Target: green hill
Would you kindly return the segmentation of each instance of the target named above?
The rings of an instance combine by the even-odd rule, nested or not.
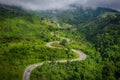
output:
[[[55,23],[53,23],[48,19],[43,18],[37,15],[32,12],[23,10],[13,6],[0,5],[0,79],[5,80],[21,80],[23,75],[23,73],[26,67],[27,66],[31,64],[37,63],[42,61],[51,60],[65,59],[69,56],[68,55],[65,50],[59,49],[54,49],[48,48],[45,46],[47,42],[54,41],[52,40],[57,40],[58,38],[51,35],[51,30],[54,32],[56,30],[57,26]],[[72,53],[69,53],[73,56],[71,58],[77,57]]]
[[[107,13],[100,15],[96,20],[92,21],[87,24],[86,24],[83,26],[79,27],[80,32],[84,33],[86,36],[87,40],[88,40],[94,44],[96,49],[96,50],[100,52],[103,59],[104,66],[103,69],[103,76],[105,79],[106,80],[113,80],[111,79],[117,80],[119,78],[120,72],[119,74],[120,70],[119,66],[120,62],[120,14],[114,13]]]
[[[46,80],[57,80],[55,79],[62,80],[119,80],[120,78],[120,43],[120,13],[117,11],[112,9],[102,8],[98,8],[94,10],[92,9],[87,9],[85,10],[81,8],[77,7],[76,9],[72,10],[61,11],[57,10],[53,13],[55,11],[43,11],[39,13],[37,12],[24,10],[18,7],[12,6],[2,5],[1,3],[0,8],[0,79],[5,80],[22,80],[23,73],[26,67],[29,65],[49,60],[54,62],[50,64],[46,63],[42,66],[37,68],[32,72],[31,76],[31,80],[35,80],[39,79]],[[70,38],[70,42],[68,43],[64,43],[66,44],[61,46],[63,47],[67,47],[69,49],[74,48],[82,51],[87,54],[87,59],[84,61],[71,62],[63,63],[64,64],[58,63],[59,64],[54,63],[55,60],[66,59],[71,59],[76,57],[76,56],[73,52],[55,48],[55,49],[45,47],[46,43],[53,41],[59,40],[64,42],[66,40],[62,40],[57,37],[58,35],[61,36]],[[60,46],[62,45],[56,44],[52,44],[54,45]],[[59,23],[59,28],[58,26]]]

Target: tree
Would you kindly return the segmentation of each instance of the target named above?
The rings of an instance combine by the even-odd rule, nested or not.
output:
[[[68,40],[64,39],[60,42],[61,45],[66,46],[67,45],[67,41]]]

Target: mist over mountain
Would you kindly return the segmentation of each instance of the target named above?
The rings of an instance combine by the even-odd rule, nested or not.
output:
[[[9,0],[0,0],[1,5],[2,4],[11,5],[20,6],[25,9],[34,10],[46,10],[61,9],[69,9],[73,8],[69,5],[75,5],[80,6],[84,8],[89,8],[87,7],[91,8],[96,9],[94,8],[101,7],[111,8],[113,9],[120,10],[120,1],[118,0],[11,0],[13,1]]]

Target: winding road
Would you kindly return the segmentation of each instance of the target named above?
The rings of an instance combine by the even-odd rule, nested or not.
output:
[[[31,71],[39,66],[41,66],[45,63],[43,62],[39,63],[37,63],[29,66],[25,69],[22,80],[30,80],[30,77]],[[85,60],[86,59],[86,55],[82,52],[79,50],[73,49],[71,50],[79,55],[79,57],[78,58],[69,60],[70,61],[72,62],[75,61]],[[53,41],[55,42],[50,42],[46,44],[47,47],[52,48],[58,48],[50,45],[57,42],[58,43],[60,42],[58,41]],[[66,63],[68,60],[57,60],[56,62],[62,63]],[[62,37],[60,38],[65,39],[68,41],[70,41],[70,39]],[[47,61],[45,62],[51,63],[51,61]]]

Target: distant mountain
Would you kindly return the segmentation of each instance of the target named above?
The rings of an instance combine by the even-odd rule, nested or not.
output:
[[[25,10],[19,7],[13,6],[11,6],[0,4],[0,19],[10,18],[22,16],[27,16],[31,14],[29,13],[28,15],[28,11]]]
[[[55,17],[60,20],[58,21],[61,22],[77,25],[83,23],[85,23],[89,21],[93,20],[98,16],[107,12],[111,13],[109,12],[115,13],[119,13],[119,11],[112,9],[106,8],[102,8],[100,7],[96,9],[87,8],[89,9],[82,9],[84,8],[74,6],[74,8],[73,9],[65,10],[53,10],[43,11],[39,11],[39,13],[44,15],[44,17],[47,17],[53,19],[51,18]]]
[[[84,32],[87,37],[87,39],[92,41],[92,42],[97,44],[100,45],[98,44],[99,42],[97,41],[99,41],[99,37],[106,36],[110,36],[112,37],[110,38],[115,40],[110,40],[110,43],[113,44],[120,44],[120,41],[118,41],[120,38],[119,34],[120,36],[120,25],[119,27],[120,23],[120,14],[114,13],[107,13],[103,14],[98,17],[94,20],[90,22],[89,21],[86,25],[85,23],[84,26],[79,26],[79,29],[83,34]],[[105,39],[104,37],[103,39]],[[95,42],[98,42],[98,43],[97,43]]]
[[[65,11],[62,13],[60,13],[58,17],[60,18],[60,20],[66,23],[73,24],[78,24],[87,22],[93,20],[98,16],[107,12],[111,12],[118,13],[118,11],[112,9],[104,8],[98,8],[94,10],[92,9],[87,9],[85,10],[81,8],[76,8],[78,9]]]

